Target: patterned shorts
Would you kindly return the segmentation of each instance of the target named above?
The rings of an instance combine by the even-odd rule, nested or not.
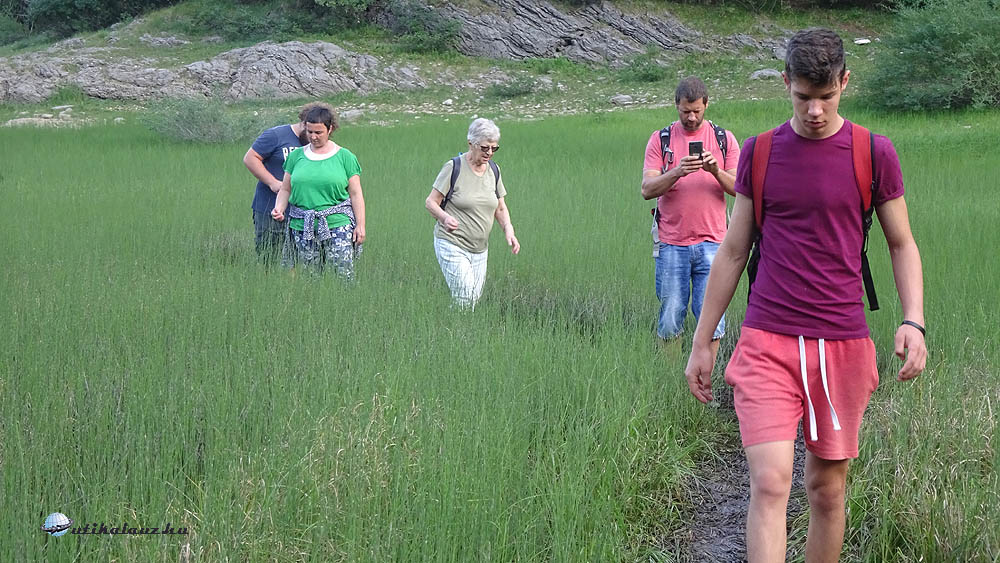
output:
[[[302,230],[289,229],[289,235],[283,253],[282,263],[289,268],[301,263],[308,272],[322,273],[326,267],[331,267],[340,275],[348,280],[354,280],[354,260],[361,255],[362,246],[354,244],[352,239],[354,228],[349,225],[329,229],[333,237],[321,242],[315,239],[306,241]]]

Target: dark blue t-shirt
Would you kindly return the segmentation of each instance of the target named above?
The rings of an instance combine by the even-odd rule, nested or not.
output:
[[[280,180],[285,176],[283,166],[288,153],[303,145],[294,133],[290,125],[281,125],[264,131],[253,144],[251,148],[262,157],[265,168],[276,178]],[[258,181],[252,205],[252,210],[263,213],[270,213],[274,207],[277,195],[263,182]]]

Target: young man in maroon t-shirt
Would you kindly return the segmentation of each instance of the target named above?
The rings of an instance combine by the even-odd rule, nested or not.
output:
[[[747,547],[749,562],[784,561],[786,551],[786,511],[793,470],[793,447],[798,423],[802,420],[807,452],[805,481],[810,512],[805,558],[811,562],[839,560],[845,529],[845,489],[849,460],[858,456],[858,435],[862,414],[878,382],[875,352],[863,312],[861,268],[861,194],[856,184],[851,146],[853,125],[838,114],[839,100],[849,80],[841,38],[829,30],[811,29],[796,33],[787,44],[784,78],[792,103],[793,117],[774,131],[762,197],[761,256],[738,344],[726,369],[726,382],[732,385],[741,434],[750,469],[751,497],[747,523]],[[925,365],[922,273],[919,253],[910,230],[899,163],[894,147],[887,138],[875,134],[873,143],[877,189],[872,200],[889,248],[904,319],[895,334],[895,352],[904,362],[897,379],[906,380],[920,375]],[[712,331],[732,298],[750,253],[756,229],[751,174],[755,139],[748,139],[742,151],[735,186],[737,194],[729,229],[713,264],[685,375],[692,393],[702,402],[712,401],[710,377],[715,358],[712,347]]]

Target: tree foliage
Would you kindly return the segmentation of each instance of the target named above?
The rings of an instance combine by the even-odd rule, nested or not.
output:
[[[885,107],[899,109],[950,109],[954,108],[1000,106],[1000,62],[995,53],[1000,31],[1000,6],[996,0],[919,0],[900,7],[898,21],[894,34],[885,41],[884,55],[878,60],[873,79],[874,102]]]
[[[62,36],[69,35],[76,32],[99,29],[140,14],[148,10],[169,5],[178,0],[0,0],[0,13],[14,20],[30,31],[50,32]]]

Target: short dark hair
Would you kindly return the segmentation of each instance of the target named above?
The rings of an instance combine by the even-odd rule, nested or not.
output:
[[[825,86],[842,80],[846,70],[843,42],[839,36],[831,30],[822,28],[810,28],[795,33],[787,43],[785,61],[785,72],[788,80],[803,79],[816,86]]]
[[[338,117],[334,109],[326,103],[316,103],[306,111],[302,121],[306,123],[317,123],[325,125],[332,133],[339,128],[339,122]]]
[[[314,101],[304,104],[300,109],[298,114],[298,118],[300,122],[304,122],[307,114],[312,108],[317,107],[325,107],[332,110],[332,106],[321,101]]]
[[[694,76],[690,76],[682,80],[678,85],[675,91],[675,104],[679,104],[683,100],[694,102],[700,99],[707,104],[708,100],[707,88],[702,80]]]

